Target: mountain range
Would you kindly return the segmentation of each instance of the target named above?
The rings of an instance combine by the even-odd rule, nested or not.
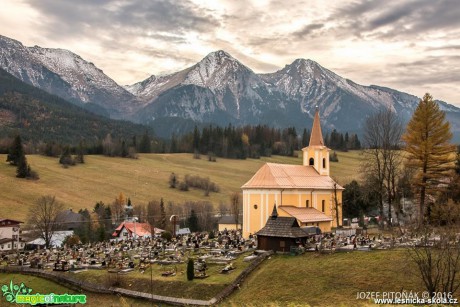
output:
[[[165,136],[173,132],[191,128],[196,123],[212,123],[222,125],[266,124],[275,127],[293,126],[302,130],[311,126],[315,108],[319,106],[323,129],[360,133],[366,117],[381,108],[392,108],[405,122],[410,118],[421,98],[392,89],[374,85],[364,86],[344,78],[308,59],[298,59],[276,72],[265,74],[258,74],[224,51],[220,50],[209,54],[196,64],[179,72],[157,76],[153,75],[145,80],[131,85],[120,86],[92,63],[67,50],[25,46],[15,40],[0,35],[0,67],[25,82],[56,95],[96,113],[118,119],[124,119],[153,126],[158,134]],[[437,101],[451,123],[456,140],[460,140],[460,109],[445,102]]]
[[[153,132],[146,126],[126,121],[116,120],[95,114],[63,99],[22,81],[0,68],[0,139],[13,136],[19,132],[24,141],[32,141],[36,144],[44,142],[48,143],[77,145],[81,141],[85,141],[87,146],[95,148],[109,133],[113,139],[131,141],[134,136],[139,137],[147,132],[152,136]],[[4,143],[0,145],[0,150],[4,150]]]

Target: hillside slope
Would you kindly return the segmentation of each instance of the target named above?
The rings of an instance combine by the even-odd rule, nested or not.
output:
[[[121,193],[131,198],[133,205],[144,204],[152,200],[159,200],[162,196],[166,203],[170,202],[182,203],[186,201],[211,201],[217,209],[220,202],[228,203],[231,193],[241,191],[240,187],[253,176],[256,171],[266,162],[294,164],[302,164],[301,158],[293,158],[276,156],[269,158],[240,160],[218,159],[215,163],[209,162],[205,159],[193,159],[192,154],[141,154],[138,160],[95,156],[85,156],[85,164],[66,169],[58,163],[58,159],[36,155],[27,156],[28,161],[31,165],[40,175],[40,180],[36,181],[21,180],[15,177],[15,168],[5,163],[0,163],[0,195],[2,195],[2,213],[3,217],[14,216],[19,219],[25,219],[30,205],[42,195],[54,195],[68,207],[77,211],[82,208],[92,209],[97,201],[102,201],[108,205]],[[172,171],[182,180],[186,174],[208,177],[220,187],[220,193],[210,193],[209,197],[203,196],[203,191],[191,189],[188,193],[169,188],[168,180]],[[339,153],[339,163],[331,163],[331,174],[339,179],[339,183],[344,184],[357,176],[359,165],[359,152]],[[6,161],[6,155],[0,155],[0,161]]]
[[[65,143],[77,144],[82,139],[89,142],[104,138],[109,133],[116,138],[130,139],[135,135],[142,135],[148,128],[144,126],[130,122],[113,120],[94,114],[51,94],[23,82],[0,68],[0,137],[11,136],[19,132],[25,140]]]

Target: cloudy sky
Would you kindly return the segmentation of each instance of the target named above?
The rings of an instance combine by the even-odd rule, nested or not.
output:
[[[460,106],[460,4],[458,0],[325,1],[321,0],[288,1],[284,0],[117,0],[2,0],[0,14],[0,34],[19,40],[27,46],[38,45],[44,47],[69,49],[92,62],[120,84],[131,84],[142,80],[153,74],[162,74],[181,70],[197,62],[212,51],[223,49],[258,73],[273,72],[300,58],[311,59],[342,76],[364,85],[376,84],[401,90],[421,97],[427,91],[435,97]]]

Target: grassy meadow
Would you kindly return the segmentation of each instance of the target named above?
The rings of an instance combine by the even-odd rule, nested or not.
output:
[[[31,294],[37,294],[35,293],[46,294],[54,293],[57,294],[83,294],[87,295],[87,300],[85,306],[129,307],[134,306],[144,307],[152,306],[152,303],[141,299],[135,299],[116,295],[89,293],[78,293],[78,292],[67,288],[54,282],[37,277],[28,275],[0,273],[0,287],[3,285],[9,285],[10,281],[17,285],[24,283],[28,288],[32,288]],[[5,297],[0,297],[0,306],[14,306],[6,301]],[[17,306],[21,306],[18,303]]]
[[[408,251],[404,249],[361,252],[348,252],[329,254],[307,253],[299,256],[275,255],[266,260],[243,281],[235,292],[218,305],[220,306],[375,306],[371,300],[357,299],[358,292],[415,292],[421,297],[424,288],[414,263],[410,261]],[[218,274],[218,270],[221,266],[211,265],[208,270],[209,278],[201,280],[186,281],[185,265],[178,265],[178,274],[174,277],[161,277],[161,272],[172,267],[164,268],[154,265],[152,289],[154,294],[201,299],[208,299],[218,293],[248,265],[240,258],[235,261],[236,270],[227,275]],[[15,274],[0,274],[0,285],[7,283],[11,278],[15,283],[23,282],[35,292],[75,293],[53,282],[31,276]],[[120,297],[96,294],[87,292],[88,306],[126,306],[148,306],[148,302]],[[150,275],[148,270],[143,274],[136,271],[119,277],[122,288],[150,292]],[[96,283],[106,284],[116,279],[116,275],[108,273],[104,270],[89,270],[72,276]],[[457,298],[459,294],[457,290],[453,297]]]
[[[66,208],[72,208],[75,212],[82,208],[92,209],[97,201],[102,201],[107,204],[111,203],[121,192],[131,199],[133,204],[144,204],[151,200],[159,200],[162,196],[166,203],[170,201],[178,203],[186,201],[208,200],[217,206],[220,202],[228,202],[230,193],[241,192],[240,187],[253,176],[256,171],[266,162],[293,164],[302,164],[301,155],[297,158],[276,156],[258,159],[236,160],[218,158],[216,162],[208,162],[206,155],[199,159],[193,159],[192,154],[141,154],[138,159],[113,158],[101,156],[85,156],[85,164],[64,168],[58,163],[58,158],[54,158],[37,155],[26,156],[32,168],[38,172],[41,180],[33,181],[15,178],[15,168],[6,163],[6,155],[0,155],[0,178],[1,212],[0,217],[8,217],[22,220],[26,219],[29,205],[41,196],[48,195],[54,195],[60,201],[64,203]],[[173,171],[181,180],[187,174],[208,177],[220,187],[220,193],[210,193],[210,197],[205,197],[203,191],[191,188],[189,192],[182,192],[176,189],[170,189],[168,183],[169,176]],[[361,157],[358,150],[344,153],[338,152],[339,163],[331,163],[331,176],[337,179],[339,183],[343,185],[359,176],[359,166]]]
[[[420,296],[424,290],[423,284],[416,274],[417,270],[414,264],[408,260],[408,252],[404,250],[357,252],[327,254],[308,253],[298,256],[276,255],[267,260],[249,276],[231,296],[224,301],[224,306],[240,306],[244,301],[246,306],[375,306],[372,301],[356,299],[358,292],[395,292],[408,291],[418,292]],[[458,293],[453,296],[458,298]]]

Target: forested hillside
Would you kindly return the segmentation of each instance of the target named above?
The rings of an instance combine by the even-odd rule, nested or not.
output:
[[[0,138],[7,138],[19,133],[26,142],[55,142],[67,144],[77,144],[82,140],[88,143],[95,143],[104,138],[109,134],[115,139],[130,139],[134,136],[142,136],[146,130],[152,130],[145,126],[123,121],[113,120],[94,114],[53,95],[48,94],[44,91],[29,85],[19,80],[0,68]],[[154,131],[150,131],[151,136]]]

